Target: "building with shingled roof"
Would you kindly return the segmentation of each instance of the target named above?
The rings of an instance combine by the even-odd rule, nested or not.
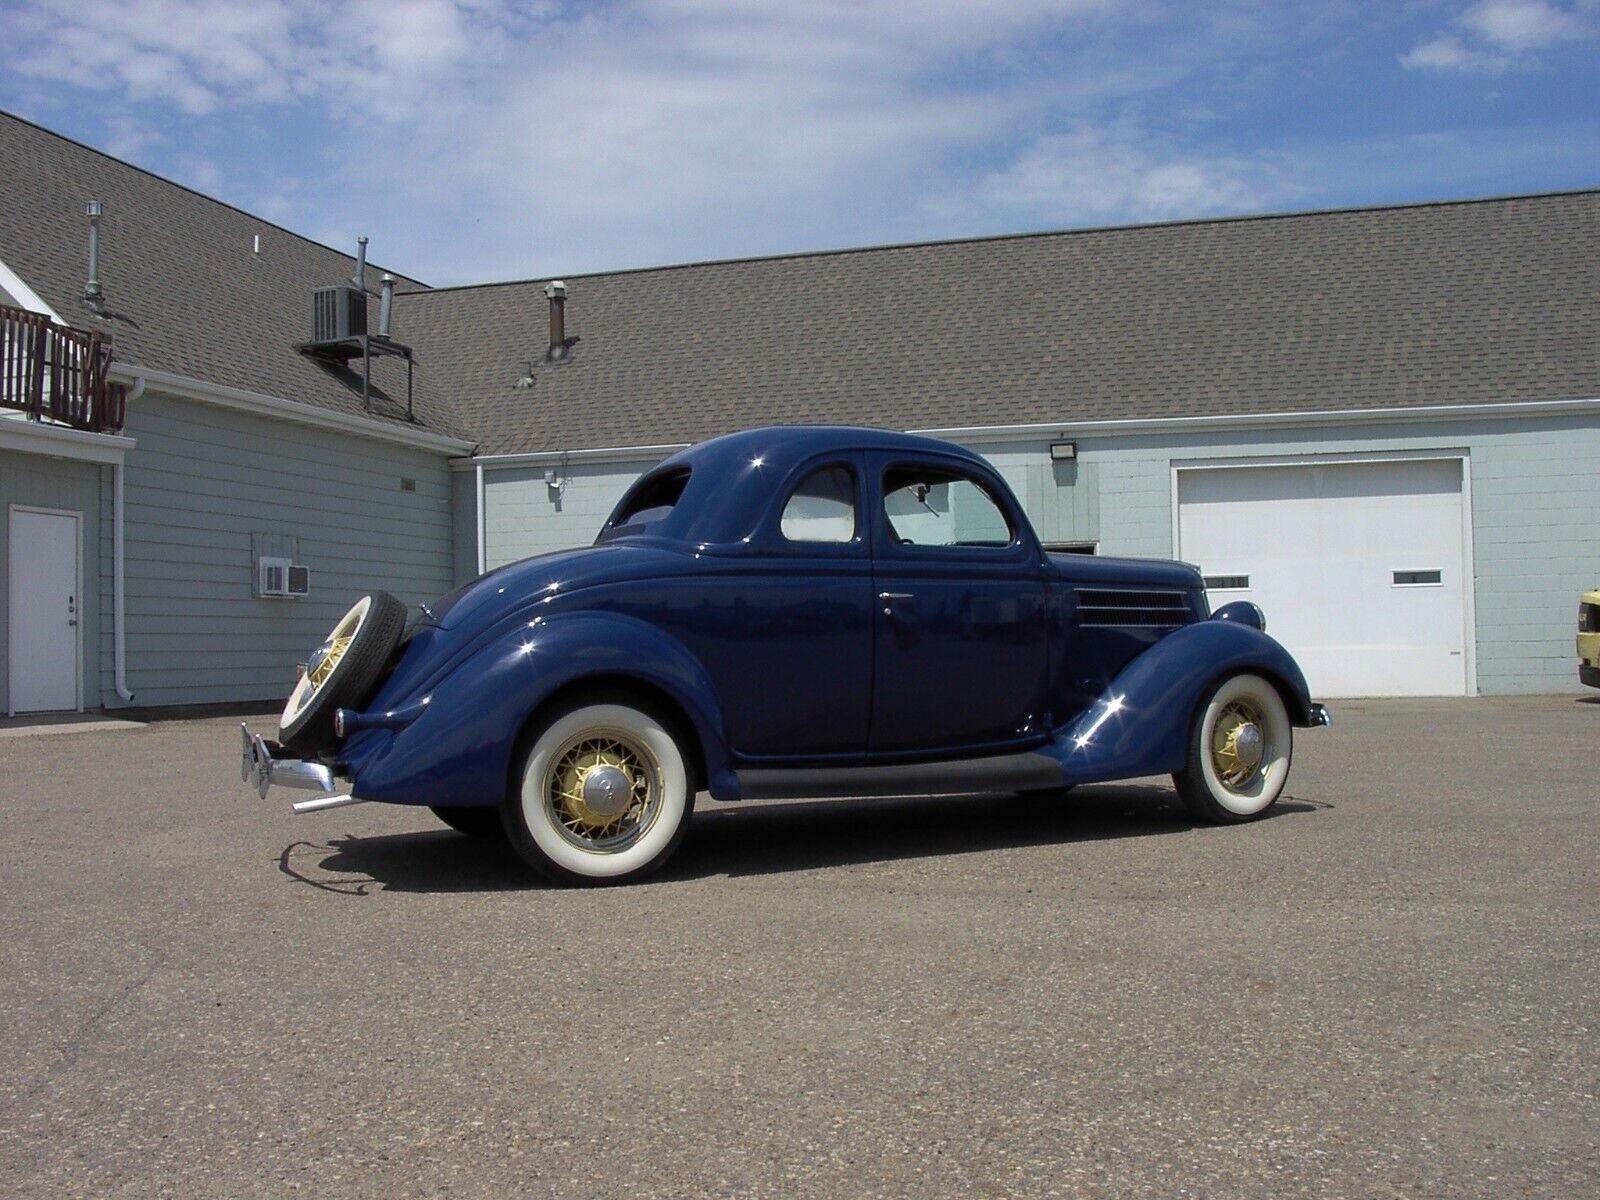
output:
[[[287,694],[297,662],[359,594],[380,587],[415,605],[505,561],[589,541],[630,482],[681,445],[762,424],[856,424],[933,433],[978,449],[1005,474],[1046,543],[1079,552],[1183,557],[1200,565],[1214,600],[1255,599],[1321,696],[1572,691],[1574,603],[1600,570],[1600,191],[1182,222],[792,255],[438,289],[377,268],[9,115],[0,117],[0,304],[8,313],[0,460],[4,526],[0,683],[10,711],[263,702]],[[28,338],[48,338],[57,374],[34,381],[18,375]],[[276,596],[280,563],[304,568],[305,596]],[[339,327],[314,327],[313,293],[340,301]],[[70,576],[73,624],[60,631],[57,592]],[[96,228],[98,295],[88,295],[90,224]]]

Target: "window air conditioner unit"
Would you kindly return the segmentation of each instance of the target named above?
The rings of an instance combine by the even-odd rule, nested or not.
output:
[[[258,561],[258,592],[264,597],[296,598],[308,596],[310,588],[309,568],[284,558],[261,557]]]

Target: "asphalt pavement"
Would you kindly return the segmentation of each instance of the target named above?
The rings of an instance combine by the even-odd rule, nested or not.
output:
[[[1165,780],[1086,788],[1058,798],[981,797],[700,807],[678,859],[650,884],[599,890],[553,890],[532,877],[503,845],[453,834],[426,813],[371,805],[295,818],[281,792],[264,803],[239,784],[237,722],[217,719],[0,739],[0,1194],[9,1197],[282,1196],[515,1197],[1593,1197],[1600,1188],[1600,702],[1548,697],[1451,701],[1340,701],[1333,730],[1299,731],[1288,797],[1267,820],[1236,828],[1199,827],[1182,815]]]

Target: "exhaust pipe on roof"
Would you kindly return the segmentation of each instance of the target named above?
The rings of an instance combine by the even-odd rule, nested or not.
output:
[[[564,309],[567,292],[565,283],[560,280],[553,280],[545,287],[544,292],[549,301],[549,344],[546,359],[555,360],[565,356],[567,345],[564,324]]]
[[[98,200],[90,200],[86,205],[86,214],[89,220],[88,267],[88,278],[85,285],[84,296],[85,301],[92,306],[97,307],[103,303],[103,293],[99,275],[99,231],[100,221],[103,214],[103,204]]]
[[[366,235],[359,235],[358,240],[358,248],[355,271],[352,277],[352,282],[358,289],[365,290],[366,251],[369,239]]]
[[[395,278],[391,273],[385,272],[382,277],[381,284],[381,296],[379,322],[379,335],[386,338],[390,335]]]

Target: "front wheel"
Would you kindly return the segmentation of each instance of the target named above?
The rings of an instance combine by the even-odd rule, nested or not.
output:
[[[1173,777],[1179,796],[1194,816],[1214,823],[1236,823],[1259,818],[1277,801],[1286,783],[1292,754],[1292,727],[1283,700],[1271,682],[1252,674],[1236,674],[1220,681],[1196,714],[1190,731],[1187,766]]]
[[[621,882],[640,878],[660,867],[677,847],[686,830],[693,797],[690,770],[676,738],[657,717],[624,703],[591,703],[570,710],[550,721],[537,736],[524,759],[520,786],[506,798],[505,825],[517,852],[533,867],[554,881],[586,883]]]

